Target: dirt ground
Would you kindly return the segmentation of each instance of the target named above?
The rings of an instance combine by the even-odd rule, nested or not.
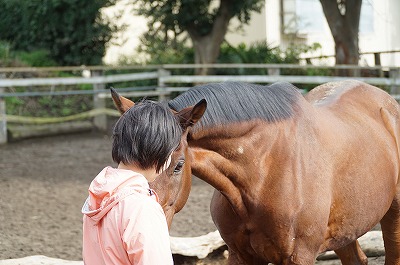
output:
[[[34,255],[42,255],[69,260],[81,260],[82,215],[80,211],[87,194],[88,185],[101,169],[108,165],[115,166],[111,159],[110,150],[111,143],[109,136],[97,133],[82,133],[24,140],[0,146],[0,259],[19,258]],[[172,228],[170,232],[172,236],[198,236],[216,230],[209,213],[209,203],[214,188],[194,177],[192,191],[187,204],[183,210],[175,216]],[[186,264],[224,264],[220,259],[214,263],[209,260],[201,262],[195,261]],[[383,257],[377,259],[371,258],[369,265],[384,264]],[[341,264],[337,260],[328,264]]]

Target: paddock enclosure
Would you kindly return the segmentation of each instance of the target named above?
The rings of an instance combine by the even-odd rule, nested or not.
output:
[[[89,184],[102,168],[109,165],[115,166],[111,158],[111,143],[109,135],[97,132],[87,132],[21,140],[0,145],[0,260],[18,258],[35,255],[41,255],[68,260],[81,260],[82,222],[81,207],[86,197]],[[171,230],[171,236],[199,236],[216,230],[210,215],[209,206],[213,190],[211,186],[194,177],[189,201],[180,213],[175,216]],[[283,65],[268,65],[270,75],[260,76],[193,76],[161,75],[158,79],[158,85],[150,92],[160,96],[166,94],[185,91],[186,87],[172,87],[177,85],[195,82],[219,82],[229,80],[259,82],[280,81],[317,83],[342,80],[341,77],[321,77],[289,76],[279,75],[279,70]],[[395,78],[400,71],[397,67],[389,71],[393,76],[389,78],[357,78],[370,83],[387,85],[395,98],[399,98],[398,88],[400,84],[400,78]],[[92,92],[104,101],[112,101],[108,96],[110,91],[101,88],[106,77],[94,77],[86,79],[67,78],[68,82],[93,83],[97,87]],[[0,80],[0,104],[3,96],[25,96],[25,92],[10,94],[9,86],[25,86],[22,82],[33,82],[25,85],[35,86],[34,79],[24,80],[11,80],[7,78]],[[176,264],[224,264],[223,260],[218,257],[214,260],[176,262]],[[20,117],[9,117],[0,114],[0,125],[13,122],[12,118],[20,119]],[[370,258],[369,265],[383,264],[384,257]],[[55,94],[45,87],[43,92],[35,88],[32,93]],[[318,261],[317,264],[341,264],[337,259],[333,261]],[[138,96],[135,87],[126,96]],[[129,75],[124,75],[117,78],[133,78]],[[143,79],[142,72],[138,77],[134,74],[134,78]],[[55,80],[61,84],[66,77]],[[54,80],[42,79],[43,84]],[[268,67],[261,65],[254,65],[250,67]],[[159,76],[154,72],[152,78]],[[159,68],[158,74],[163,73]],[[89,130],[94,130],[92,125]],[[77,93],[83,91],[71,91]]]

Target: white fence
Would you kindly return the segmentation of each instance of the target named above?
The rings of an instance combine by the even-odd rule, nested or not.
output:
[[[171,65],[137,66],[113,67],[62,67],[40,68],[0,68],[0,143],[7,143],[7,122],[27,123],[31,124],[60,123],[76,119],[94,117],[94,125],[100,129],[105,129],[107,115],[118,115],[116,111],[105,108],[105,101],[109,100],[110,94],[106,84],[130,81],[156,80],[157,86],[138,87],[121,89],[121,94],[127,97],[135,97],[156,96],[161,100],[166,98],[173,92],[179,92],[186,91],[192,84],[201,83],[236,81],[265,84],[284,81],[296,84],[318,84],[349,79],[349,77],[304,75],[281,75],[282,69],[330,69],[339,70],[348,69],[357,74],[353,78],[377,86],[386,86],[394,97],[398,98],[400,83],[400,67],[367,67],[342,65],[331,67],[327,66],[272,64],[221,64],[199,65]],[[74,94],[93,94],[94,109],[88,112],[66,117],[50,118],[37,118],[6,115],[5,97],[18,97],[52,95],[72,95]],[[179,69],[193,69],[203,67],[219,69],[265,69],[268,75],[210,75],[206,76],[184,75],[174,75],[170,72]],[[27,72],[32,73],[52,72],[54,71],[69,71],[80,72],[87,77],[40,78],[11,78],[11,73]],[[54,86],[71,85],[80,85],[83,84],[92,84],[93,90],[54,91]],[[111,70],[145,70],[149,72],[106,75],[102,73]],[[359,75],[364,71],[374,71],[379,77],[363,77]],[[29,91],[19,92],[9,92],[9,88],[30,87]],[[34,87],[50,87],[47,91],[39,90]]]

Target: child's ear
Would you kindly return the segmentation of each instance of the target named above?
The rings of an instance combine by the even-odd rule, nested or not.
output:
[[[136,103],[124,97],[119,95],[114,88],[111,87],[110,89],[111,91],[111,95],[114,103],[117,109],[121,114],[121,115],[123,114]]]

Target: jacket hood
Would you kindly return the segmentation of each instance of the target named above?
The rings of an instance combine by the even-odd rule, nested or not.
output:
[[[82,208],[82,213],[97,223],[115,205],[124,198],[136,192],[148,195],[150,190],[147,180],[144,176],[131,170],[117,169],[110,167],[106,167],[99,173],[91,183],[89,187],[89,195]]]

